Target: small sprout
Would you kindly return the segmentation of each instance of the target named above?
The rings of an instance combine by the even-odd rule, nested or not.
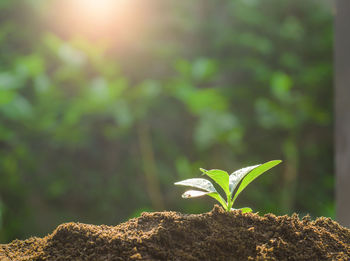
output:
[[[223,206],[226,211],[237,210],[232,208],[233,204],[238,196],[252,181],[265,172],[275,166],[282,162],[279,160],[274,160],[265,163],[244,168],[238,170],[234,172],[230,175],[225,171],[216,169],[208,170],[200,168],[202,175],[207,175],[219,185],[224,191],[226,196],[226,200],[219,194],[211,182],[205,179],[200,178],[196,178],[188,179],[181,181],[175,183],[175,185],[190,186],[201,190],[189,190],[182,194],[182,198],[189,198],[200,197],[206,195],[211,197],[215,199]],[[252,209],[248,207],[238,209],[244,213],[248,212],[252,212]],[[236,188],[238,184],[240,184],[237,189]]]

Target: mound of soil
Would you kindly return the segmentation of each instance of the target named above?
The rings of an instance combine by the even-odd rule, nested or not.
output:
[[[8,244],[0,245],[0,260],[350,260],[350,230],[341,226],[330,218],[319,218],[313,221],[306,217],[300,220],[296,214],[290,216],[276,216],[272,214],[268,214],[262,217],[256,214],[247,213],[243,214],[239,211],[228,213],[216,205],[211,212],[194,215],[187,215],[174,212],[166,212],[144,213],[138,218],[132,219],[116,226],[100,226],[77,223],[68,223],[60,225],[49,235],[43,238],[34,237],[23,241],[16,240]]]

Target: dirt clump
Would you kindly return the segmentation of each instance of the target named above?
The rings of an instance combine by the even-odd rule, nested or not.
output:
[[[336,222],[328,218],[319,218],[313,221],[308,218],[299,219],[297,215],[287,216],[277,216],[270,214],[263,216],[250,213],[241,214],[240,210],[228,213],[216,205],[213,210],[205,214],[188,215],[175,212],[166,212],[144,213],[139,217],[115,226],[100,226],[77,223],[68,223],[58,226],[52,233],[42,239],[34,237],[23,241],[16,240],[8,244],[0,245],[0,260],[124,260],[299,260],[350,260],[350,230],[341,226]]]

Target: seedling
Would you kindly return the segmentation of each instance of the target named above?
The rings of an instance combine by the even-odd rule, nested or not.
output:
[[[202,190],[189,190],[182,194],[182,198],[190,198],[199,197],[207,195],[217,200],[224,208],[227,211],[236,210],[232,208],[235,201],[238,196],[252,181],[265,172],[275,166],[282,162],[280,160],[273,160],[266,163],[243,168],[238,170],[234,172],[230,175],[225,171],[217,169],[207,170],[200,168],[202,175],[207,175],[213,180],[222,188],[226,195],[227,200],[225,201],[223,197],[219,194],[211,182],[208,180],[200,178],[194,178],[188,179],[174,183],[176,185],[188,186],[196,188]],[[248,207],[238,209],[244,213],[248,212],[252,212],[252,209]],[[237,190],[235,191],[236,187],[240,182],[240,184]]]

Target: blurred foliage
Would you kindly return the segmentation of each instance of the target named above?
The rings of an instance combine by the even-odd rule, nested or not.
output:
[[[199,174],[198,167],[232,170],[273,159],[282,159],[284,163],[254,184],[248,193],[243,193],[236,206],[249,205],[261,213],[270,212],[284,214],[296,211],[303,214],[334,216],[332,122],[332,19],[329,7],[316,1],[257,0],[197,0],[188,2],[168,0],[149,0],[146,5],[153,7],[143,25],[146,31],[139,30],[136,37],[125,33],[122,44],[118,32],[109,34],[103,41],[82,33],[66,33],[47,20],[50,15],[48,1],[4,1],[0,3],[0,241],[4,242],[33,235],[44,235],[62,222],[73,221],[100,224],[115,224],[137,214],[142,210],[175,210],[192,213],[210,210],[212,201],[183,201],[180,197],[181,191],[173,186],[173,182]],[[136,28],[123,28],[131,31]]]

